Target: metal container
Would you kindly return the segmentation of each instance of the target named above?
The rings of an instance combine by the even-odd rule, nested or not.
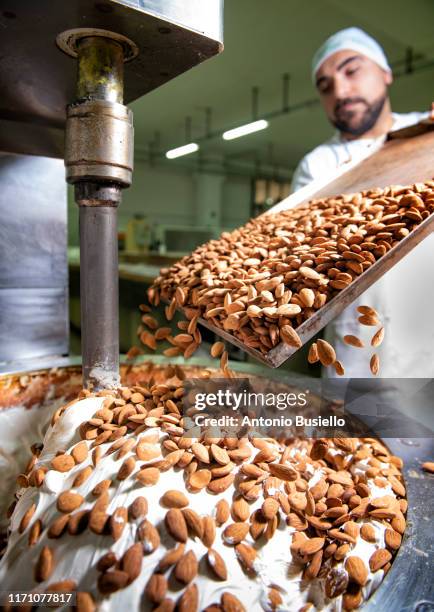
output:
[[[394,560],[391,568],[380,586],[362,608],[367,612],[428,612],[434,609],[434,594],[432,576],[434,561],[432,518],[434,503],[433,475],[423,472],[420,464],[434,458],[434,443],[432,439],[402,439],[392,438],[385,441],[391,452],[404,460],[403,472],[407,491],[408,504],[407,527],[400,549]],[[29,407],[33,404],[40,403],[50,390],[51,397],[73,397],[81,387],[81,367],[79,358],[66,360],[53,360],[48,367],[38,370],[23,370],[0,374],[0,410],[19,404]],[[148,357],[137,360],[136,365],[121,364],[121,374],[123,381],[132,384],[140,379],[140,375],[152,368],[157,379],[159,370],[162,374],[164,366],[177,364],[185,368],[190,376],[205,368],[218,370],[218,361],[193,358],[186,364],[182,358],[168,359],[162,356]],[[255,364],[233,363],[229,365],[234,371],[259,378],[264,376],[263,368]],[[287,375],[276,371],[267,371],[266,376],[282,382],[288,382]]]

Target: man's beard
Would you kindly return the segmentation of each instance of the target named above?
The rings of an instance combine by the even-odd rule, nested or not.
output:
[[[382,111],[387,98],[387,92],[380,99],[370,104],[365,99],[360,97],[346,98],[338,101],[335,107],[333,124],[339,131],[356,136],[361,136],[373,128],[377,121]],[[356,113],[354,111],[345,109],[345,105],[349,103],[359,103],[364,104],[366,108],[364,112],[356,123],[351,122]]]

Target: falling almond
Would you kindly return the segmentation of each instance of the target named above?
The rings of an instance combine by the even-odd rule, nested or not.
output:
[[[380,362],[379,357],[377,354],[373,354],[371,358],[370,363],[370,367],[371,371],[374,376],[378,375],[380,366]]]
[[[359,348],[363,348],[364,344],[362,340],[357,337],[357,336],[349,334],[350,335],[345,335],[343,339],[345,343],[351,346]]]
[[[374,335],[372,338],[371,342],[371,346],[376,347],[380,346],[382,343],[384,339],[385,333],[384,327],[381,327]]]
[[[325,368],[333,364],[336,360],[336,353],[333,347],[327,342],[321,339],[317,341],[318,356],[321,363]]]
[[[358,307],[357,306],[357,311],[362,315],[366,315],[373,316],[378,318],[378,314],[376,310],[370,306],[362,305]]]
[[[316,342],[313,342],[309,349],[308,356],[308,362],[311,364],[317,363],[319,360],[318,351]]]

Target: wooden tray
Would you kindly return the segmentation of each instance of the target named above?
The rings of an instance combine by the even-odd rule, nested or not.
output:
[[[387,141],[382,148],[371,156],[312,195],[309,199],[331,196],[346,193],[352,193],[375,187],[384,188],[390,185],[405,185],[432,179],[434,175],[434,132],[431,123],[422,128],[419,125],[415,136],[405,137],[405,131],[397,132],[395,137]],[[434,230],[434,213],[349,285],[301,325],[296,330],[304,345],[398,262]],[[269,367],[275,368],[280,366],[298,350],[283,343],[278,344],[264,356],[260,351],[250,348],[233,336],[205,319],[201,318],[198,322],[225,340],[235,345]],[[278,209],[284,209],[281,202]]]

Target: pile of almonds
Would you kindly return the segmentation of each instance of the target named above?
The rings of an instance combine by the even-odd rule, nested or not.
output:
[[[78,428],[80,440],[68,451],[61,450],[48,464],[39,464],[40,445],[33,447],[34,459],[19,480],[20,487],[42,488],[48,470],[69,474],[68,486],[57,494],[55,501],[57,512],[46,524],[44,515],[36,516],[36,504],[31,504],[21,516],[18,532],[27,535],[29,547],[40,546],[34,569],[35,587],[43,581],[46,591],[72,591],[80,587],[66,575],[62,581],[50,582],[56,563],[56,540],[74,537],[87,531],[102,537],[97,549],[106,547],[107,535],[114,543],[134,532],[135,540],[120,557],[111,549],[105,551],[87,571],[86,578],[93,576],[94,588],[77,593],[77,609],[86,612],[96,609],[96,602],[128,586],[141,575],[144,556],[156,555],[154,569],[144,589],[144,596],[155,610],[193,612],[199,609],[199,588],[196,580],[206,566],[216,582],[229,580],[220,598],[205,610],[242,611],[246,609],[232,592],[227,562],[232,554],[248,576],[254,578],[258,571],[256,563],[261,547],[287,527],[294,531],[288,560],[299,566],[305,580],[324,578],[326,595],[330,598],[342,596],[344,610],[356,609],[362,602],[362,588],[368,579],[368,572],[387,572],[405,529],[407,505],[401,471],[402,461],[391,454],[382,443],[373,438],[351,439],[347,438],[277,441],[273,439],[252,436],[240,439],[218,432],[195,427],[190,412],[183,414],[182,405],[184,371],[176,366],[169,366],[165,383],[149,381],[134,387],[96,393],[105,398],[100,409]],[[86,499],[80,488],[110,455],[118,463],[110,478],[99,481]],[[141,490],[130,505],[108,509],[118,487],[127,481]],[[170,470],[183,470],[185,487],[164,490],[157,499],[154,489]],[[360,538],[375,545],[367,566],[363,560],[351,552]],[[283,603],[279,585],[270,585],[268,592],[269,608],[276,609]],[[161,521],[155,523],[148,519],[149,506],[160,503]],[[54,425],[66,411],[74,409],[75,401],[57,410],[52,420]],[[196,502],[193,494],[203,490],[209,493],[209,503]],[[384,544],[376,539],[375,522],[385,527]],[[204,564],[192,548],[191,542],[202,544]],[[183,592],[170,596],[172,578]],[[172,542],[161,557],[161,542]],[[216,550],[217,539],[224,546],[225,554]],[[89,391],[82,391],[79,399],[92,396]],[[320,476],[310,485],[313,472]],[[365,470],[355,469],[363,461]]]
[[[166,351],[168,356],[183,354],[187,357],[194,353],[200,342],[200,334],[196,328],[198,318],[202,317],[235,337],[245,345],[265,354],[282,342],[296,348],[302,345],[295,329],[349,285],[434,212],[434,180],[407,186],[392,186],[385,189],[373,189],[354,194],[318,199],[292,209],[260,216],[235,231],[223,233],[218,240],[211,240],[169,268],[163,269],[148,292],[149,302],[156,307],[161,301],[167,302],[166,315],[170,321],[177,307],[183,309],[187,319],[184,332],[173,339],[170,328],[156,331],[155,321],[145,319],[142,341],[153,349],[158,339],[167,339],[173,346]],[[377,369],[374,359],[371,370]]]

